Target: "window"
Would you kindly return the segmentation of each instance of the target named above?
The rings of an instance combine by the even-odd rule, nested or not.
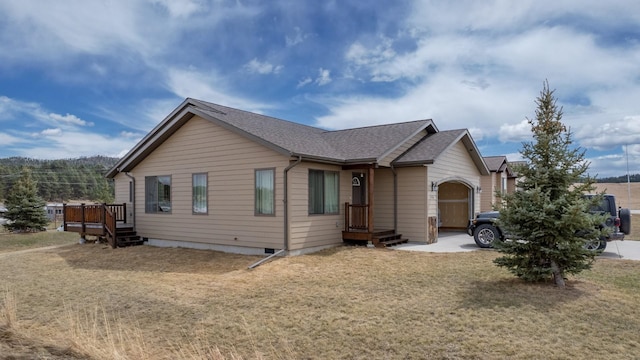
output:
[[[339,176],[338,172],[317,170],[309,170],[309,214],[339,214],[339,195],[338,191],[339,187]]]
[[[255,215],[275,215],[275,169],[259,169],[255,171]]]
[[[148,213],[171,213],[171,176],[151,176],[149,177],[145,177],[145,212]]]
[[[208,182],[206,173],[201,173],[197,174],[192,174],[192,206],[194,214],[207,214],[208,210],[207,195]]]

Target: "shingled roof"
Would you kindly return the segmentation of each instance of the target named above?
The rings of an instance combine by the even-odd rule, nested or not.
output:
[[[506,172],[508,177],[515,177],[517,176],[514,172],[508,161],[506,156],[492,156],[488,157],[483,158],[488,168],[492,172]]]
[[[425,163],[432,161],[452,143],[468,134],[467,130],[439,131],[430,119],[341,130],[331,131],[211,103],[205,101],[188,98],[159,124],[110,170],[107,176],[112,178],[118,172],[131,170],[189,119],[196,115],[238,134],[264,145],[286,156],[298,156],[308,160],[322,161],[339,164],[360,163],[375,163],[400,147],[409,139],[423,132],[427,137],[401,157],[400,165],[409,165],[416,162]],[[471,141],[471,145],[475,146],[470,138],[464,141]]]
[[[490,157],[484,157],[484,160],[487,165],[488,169],[493,172],[500,172],[504,171],[507,166],[507,160],[506,156],[492,156]]]
[[[408,138],[429,126],[433,127],[433,131],[437,131],[431,120],[423,120],[335,131],[330,131],[284,120],[197,100],[192,100],[199,109],[210,116],[204,118],[214,122],[232,126],[231,130],[236,130],[255,137],[291,154],[321,159],[350,162],[362,160],[375,161],[388,152],[389,148],[399,145]]]

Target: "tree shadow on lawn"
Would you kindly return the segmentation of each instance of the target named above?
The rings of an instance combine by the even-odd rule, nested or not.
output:
[[[103,244],[78,244],[74,246],[61,248],[57,252],[72,268],[92,270],[105,270],[128,271],[209,274],[222,274],[242,270],[247,270],[248,266],[264,257],[261,256],[238,255],[209,250],[202,250],[179,248],[165,248],[149,246],[135,246],[112,249],[108,246]]]
[[[462,303],[462,307],[474,309],[483,309],[513,307],[517,308],[532,307],[539,310],[548,310],[555,307],[560,304],[569,303],[590,295],[590,291],[585,288],[585,283],[578,281],[571,281],[567,282],[567,287],[563,289],[557,287],[550,282],[534,283],[529,283],[516,278],[511,279],[481,280],[471,282],[461,293]]]

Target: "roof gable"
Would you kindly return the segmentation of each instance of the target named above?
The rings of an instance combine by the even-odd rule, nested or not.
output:
[[[490,172],[506,172],[509,177],[515,176],[510,166],[506,156],[491,156],[489,157],[484,157],[484,160]]]
[[[431,164],[435,163],[440,156],[457,143],[461,141],[465,147],[481,174],[488,175],[489,171],[474,142],[469,133],[466,129],[453,130],[443,131],[428,135],[393,162],[394,165],[399,167]]]

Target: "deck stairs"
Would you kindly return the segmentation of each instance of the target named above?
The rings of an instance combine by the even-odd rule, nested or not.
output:
[[[402,237],[402,234],[396,234],[394,230],[383,231],[377,232],[373,234],[372,242],[375,247],[385,247],[392,246],[408,242],[408,239]]]
[[[144,241],[136,232],[132,227],[118,227],[116,233],[116,241],[117,247],[123,247],[137,245],[143,245]]]

